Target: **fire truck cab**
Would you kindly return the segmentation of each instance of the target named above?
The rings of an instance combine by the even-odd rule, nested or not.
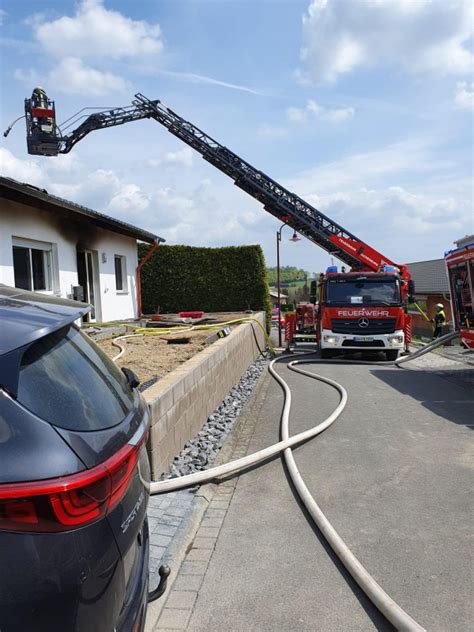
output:
[[[405,344],[406,315],[404,301],[403,281],[395,268],[389,265],[380,273],[358,271],[345,273],[337,272],[337,266],[330,266],[324,275],[320,276],[319,291],[320,302],[318,314],[317,335],[322,357],[332,357],[336,351],[384,351],[388,360],[395,360]]]

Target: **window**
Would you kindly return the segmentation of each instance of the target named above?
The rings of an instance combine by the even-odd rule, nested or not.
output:
[[[329,279],[327,289],[327,304],[370,304],[399,305],[401,301],[399,284],[398,280],[371,280],[365,279],[363,280]]]
[[[52,290],[52,279],[51,266],[52,244],[36,241],[31,241],[15,238],[13,240],[13,262],[15,287],[33,291],[48,291]]]
[[[114,255],[115,270],[116,288],[117,292],[125,293],[128,291],[127,284],[126,258],[126,257],[119,255]]]
[[[105,355],[89,338],[74,326],[69,326],[63,329],[41,338],[30,346],[24,354],[20,366],[18,393],[18,402],[43,419],[62,428],[78,431],[85,431],[106,429],[120,423],[134,406],[134,396],[127,384],[125,377],[112,360]]]

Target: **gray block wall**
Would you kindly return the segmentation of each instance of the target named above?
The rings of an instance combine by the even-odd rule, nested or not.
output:
[[[264,333],[256,323],[244,323],[234,328],[228,337],[217,340],[179,367],[165,376],[158,382],[143,393],[151,412],[151,428],[148,446],[152,471],[152,479],[157,480],[162,473],[168,470],[174,458],[189,440],[197,434],[209,416],[217,407],[249,366],[258,356],[265,345]],[[260,312],[252,315],[265,327],[265,314]]]

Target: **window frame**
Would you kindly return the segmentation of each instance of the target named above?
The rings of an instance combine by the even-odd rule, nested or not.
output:
[[[128,294],[128,280],[127,273],[126,256],[117,254],[114,254],[114,268],[115,284],[116,294]],[[120,263],[121,277],[122,284],[122,288],[120,290],[117,286],[118,282],[117,269],[117,261],[121,262]]]
[[[55,277],[54,265],[55,261],[54,254],[54,243],[12,236],[12,261],[13,273],[15,277],[14,248],[20,248],[28,251],[28,274],[29,288],[21,288],[26,290],[50,295],[54,294]],[[44,282],[45,287],[40,289],[35,288],[35,278],[33,262],[33,250],[39,251],[43,253],[42,259],[43,265]]]

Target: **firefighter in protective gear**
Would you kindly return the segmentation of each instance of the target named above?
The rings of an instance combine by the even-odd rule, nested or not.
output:
[[[48,99],[45,91],[42,87],[38,86],[33,90],[31,100],[33,107],[43,108],[48,109]]]
[[[437,311],[435,317],[430,321],[434,323],[433,339],[440,337],[442,333],[442,329],[446,322],[446,317],[443,304],[439,303],[436,305]]]

